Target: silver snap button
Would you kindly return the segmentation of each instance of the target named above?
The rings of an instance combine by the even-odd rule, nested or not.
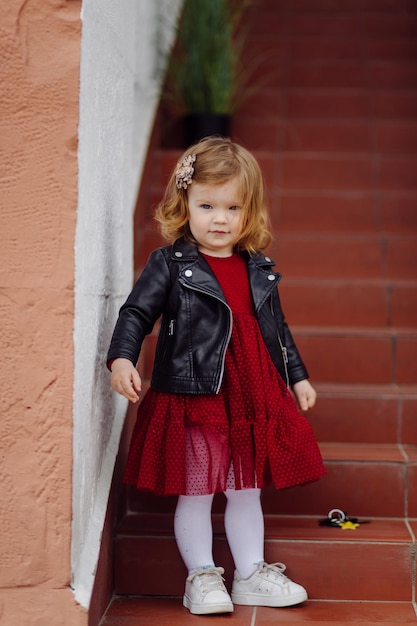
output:
[[[188,269],[188,271],[187,269],[184,273],[186,277],[191,277],[193,273],[192,271]]]
[[[270,262],[272,260],[267,256],[264,257],[264,258],[266,262]]]
[[[271,274],[269,275],[268,276],[268,280],[273,281],[275,280],[275,275]]]
[[[181,258],[183,255],[183,253],[179,251],[177,251],[176,253],[175,251],[175,256],[179,258]]]

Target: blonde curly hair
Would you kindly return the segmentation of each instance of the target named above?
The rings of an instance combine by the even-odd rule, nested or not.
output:
[[[269,229],[269,221],[265,198],[265,190],[262,172],[256,160],[248,150],[227,138],[213,136],[204,139],[188,148],[180,158],[180,163],[190,155],[195,155],[194,170],[191,180],[197,183],[214,185],[224,183],[236,177],[243,202],[243,226],[241,235],[235,246],[237,250],[254,253],[267,247],[272,239]],[[177,187],[177,168],[175,168],[170,178],[162,201],[156,209],[155,217],[162,235],[167,241],[172,242],[181,236],[190,242],[197,243],[189,230],[188,189]]]

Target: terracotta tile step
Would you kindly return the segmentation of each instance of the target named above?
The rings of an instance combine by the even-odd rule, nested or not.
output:
[[[414,385],[417,378],[417,363],[415,357],[417,350],[417,329],[364,328],[302,327],[292,325],[292,332],[300,352],[308,366],[311,379],[316,382],[334,383],[385,384]]]
[[[365,54],[362,46],[353,46],[349,36],[341,37],[336,39],[328,34],[318,38],[314,36],[305,36],[294,34],[277,38],[270,34],[258,35],[254,32],[249,39],[245,52],[245,62],[250,66],[251,60],[256,59],[263,68],[276,66],[293,61],[310,61],[322,62],[331,59],[336,62],[351,61],[412,61],[416,59],[417,44],[414,38],[380,38],[370,39]]]
[[[417,190],[416,174],[417,154],[393,153],[376,155],[365,152],[352,153],[340,151],[334,153],[317,149],[313,151],[284,151],[281,145],[279,122],[264,120],[261,123],[263,129],[258,138],[259,129],[251,135],[252,139],[245,141],[245,145],[254,152],[261,166],[270,192],[301,193],[348,193],[369,194],[377,190],[386,194],[415,194]],[[152,157],[152,191],[155,201],[159,200],[171,173],[182,151],[170,149],[159,149]]]
[[[264,511],[269,514],[307,515],[322,515],[332,508],[341,508],[352,515],[361,515],[377,517],[397,517],[410,516],[417,517],[417,446],[408,444],[349,444],[340,442],[332,443],[325,442],[320,445],[328,474],[317,482],[304,486],[278,491],[272,488],[263,491]],[[132,490],[128,494],[128,507],[130,511],[168,513],[174,511],[176,498],[159,498]],[[223,495],[215,497],[214,511],[222,509],[224,503]]]
[[[395,91],[383,89],[370,91],[363,88],[340,89],[336,90],[328,89],[306,89],[302,87],[284,90],[280,85],[275,87],[265,84],[242,103],[232,121],[232,130],[233,134],[235,121],[241,126],[240,122],[241,118],[250,118],[259,119],[258,112],[262,105],[263,118],[274,118],[278,121],[290,120],[321,121],[367,122],[372,115],[380,122],[390,121],[394,122],[410,120],[415,122],[417,115],[417,90],[413,87],[406,89]]]
[[[379,193],[377,199],[373,190],[355,191],[301,190],[297,189],[289,190],[280,190],[276,173],[273,169],[265,174],[270,177],[267,187],[269,211],[273,229],[278,239],[282,236],[300,235],[309,236],[316,235],[322,238],[344,236],[349,238],[376,237],[397,241],[403,236],[408,238],[417,233],[417,215],[415,209],[417,202],[417,192],[391,192]],[[139,224],[137,236],[154,236],[157,231],[154,224],[151,222],[147,224]],[[162,188],[153,187],[149,190],[151,195],[148,199],[151,209],[156,206],[163,193]]]
[[[252,150],[280,150],[287,149],[319,152],[331,151],[336,153],[367,150],[364,143],[369,139],[367,130],[365,137],[347,137],[344,129],[350,125],[356,133],[360,125],[369,125],[369,117],[373,115],[375,122],[371,129],[378,128],[378,144],[371,130],[372,144],[367,144],[374,155],[383,154],[391,150],[395,153],[412,153],[415,145],[412,132],[417,116],[416,106],[417,90],[402,90],[397,93],[390,91],[379,90],[375,93],[358,89],[330,91],[317,89],[308,91],[300,89],[283,90],[278,87],[264,87],[245,100],[231,121],[231,136]],[[325,136],[319,144],[314,135],[306,136],[307,126],[315,128],[321,123],[328,134],[334,126],[342,129],[340,136],[342,143],[336,144],[332,136]],[[401,130],[409,124],[411,129],[410,138],[401,134]],[[302,134],[294,135],[297,124],[302,129]],[[261,106],[263,114],[261,119],[257,114]],[[399,135],[394,134],[395,126],[400,131]]]
[[[417,402],[417,386],[342,384],[319,383],[315,385],[318,395],[318,400],[315,407],[307,414],[315,432],[317,439],[322,442],[334,442],[380,444],[394,444],[417,445],[417,430],[416,426]]]
[[[254,117],[241,114],[236,117],[233,122],[233,134],[243,143],[254,149],[280,150],[291,153],[295,152],[346,153],[364,153],[372,151],[376,154],[417,154],[417,126],[415,121],[399,122],[390,121],[370,122],[366,119],[357,121],[343,120],[281,120],[276,109],[273,117]]]
[[[381,156],[378,160],[372,155],[363,154],[323,153],[317,151],[313,153],[309,152],[275,154],[275,158],[279,160],[281,171],[281,177],[275,182],[280,189],[304,190],[351,191],[359,192],[378,188],[387,191],[415,192],[417,188],[417,182],[414,175],[417,160],[415,155],[401,156]]]
[[[287,278],[305,278],[369,279],[390,279],[415,281],[415,268],[417,264],[417,234],[402,235],[398,234],[389,236],[365,234],[311,233],[284,233],[276,232],[276,244],[271,248],[270,255],[276,261],[279,271]]]
[[[302,11],[286,9],[279,3],[275,8],[269,4],[262,3],[262,10],[253,13],[253,32],[258,36],[275,34],[284,37],[288,36],[301,38],[308,37],[328,38],[329,34],[335,38],[349,39],[352,44],[358,46],[360,41],[365,38],[405,39],[412,38],[415,33],[416,21],[416,14],[409,6],[407,11],[399,10],[395,13],[369,12],[362,6],[362,11],[358,11],[358,7],[351,6],[347,7],[344,2],[339,10],[330,8],[325,12],[315,13],[314,8],[310,11],[306,6]]]
[[[280,271],[286,279],[295,279],[382,280],[416,282],[415,269],[417,262],[417,232],[401,233],[365,232],[315,231],[312,222],[306,224],[312,226],[311,232],[295,232],[281,228],[280,221],[286,217],[279,212],[279,203],[271,201],[271,212],[274,240],[267,253],[277,262],[276,269]],[[142,232],[141,258],[145,261],[151,251],[157,247],[166,244],[152,226]]]
[[[412,525],[402,520],[371,519],[369,524],[362,524],[355,531],[323,527],[319,526],[317,517],[286,517],[266,515],[266,559],[271,562],[281,561],[288,564],[288,575],[307,587],[310,599],[412,601],[412,576],[415,558],[413,551],[415,540]],[[178,554],[172,533],[173,515],[146,516],[130,515],[120,527],[116,542],[115,577],[115,594],[166,595],[181,595],[183,591],[185,569]],[[222,515],[213,515],[215,537],[214,552],[216,561],[224,566],[226,582],[230,585],[233,573],[233,563],[224,535]],[[154,530],[157,521],[160,527],[159,535]],[[383,569],[385,576],[379,575]],[[140,536],[137,529],[141,527]]]
[[[272,10],[280,11],[289,13],[314,15],[329,14],[336,15],[341,14],[354,15],[358,12],[379,16],[379,15],[386,16],[391,14],[398,15],[405,13],[412,12],[415,7],[412,0],[351,0],[347,3],[339,0],[262,0],[262,7]]]
[[[332,508],[340,508],[352,515],[380,517],[404,517],[415,513],[414,499],[417,488],[412,470],[416,464],[414,457],[416,446],[404,446],[393,444],[367,444],[319,443],[328,474],[318,482],[277,492],[274,488],[265,489],[263,493],[264,511],[270,514],[280,514],[301,515],[306,514],[321,515]]]
[[[382,444],[417,446],[416,416],[417,412],[417,386],[408,385],[381,385],[318,383],[312,380],[318,393],[318,399],[315,407],[307,413],[307,417],[314,430],[317,440],[323,443]],[[145,354],[140,367],[142,372],[151,371],[151,363],[146,363]]]
[[[362,626],[398,625],[409,626],[417,624],[416,613],[411,602],[356,602],[322,601],[310,600],[302,605],[288,609],[274,609],[262,607],[236,606],[233,615],[214,617],[216,626],[265,626],[269,624],[277,623],[281,626],[292,626],[296,624],[316,624],[320,626],[340,626],[351,624],[358,624]],[[183,607],[181,598],[153,597],[115,597],[101,626],[186,626],[194,626],[203,620],[192,615]]]
[[[390,193],[378,194],[378,202],[373,192],[348,193],[343,191],[337,192],[282,191],[274,192],[270,191],[270,210],[273,228],[281,235],[316,233],[321,236],[339,234],[348,236],[375,235],[384,236],[387,240],[393,235],[394,240],[401,234],[410,235],[417,232],[417,214],[415,209],[417,202],[417,194],[412,192],[408,193]]]
[[[290,325],[340,326],[367,327],[417,328],[417,282],[411,281],[323,279],[291,279],[284,275],[279,288],[284,310]]]
[[[308,485],[277,491],[273,488],[268,488],[263,491],[263,500],[264,510],[267,514],[310,515],[325,515],[330,508],[340,508],[352,515],[379,517],[392,517],[417,516],[417,445],[385,444],[332,443],[324,442],[320,446],[328,474],[317,482]],[[152,513],[170,513],[175,509],[176,497],[159,498],[131,489],[128,494],[128,510],[133,512]],[[215,499],[213,511],[222,511],[224,504],[224,496],[220,493]]]

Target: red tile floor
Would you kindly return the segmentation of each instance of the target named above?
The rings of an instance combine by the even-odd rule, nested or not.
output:
[[[192,615],[182,605],[180,598],[148,598],[128,597],[115,600],[101,626],[178,626],[212,624],[216,626],[271,626],[277,624],[284,626],[313,623],[323,626],[345,625],[350,623],[362,626],[375,626],[379,624],[386,626],[417,624],[417,610],[411,603],[401,602],[371,602],[309,601],[300,606],[284,609],[276,609],[261,607],[236,606],[233,614],[227,615],[198,616]]]

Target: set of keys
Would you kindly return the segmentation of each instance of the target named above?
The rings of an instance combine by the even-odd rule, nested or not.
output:
[[[319,526],[327,526],[332,527],[339,528],[343,530],[355,530],[361,525],[359,524],[369,523],[369,521],[363,521],[359,522],[358,518],[349,516],[344,512],[340,509],[331,509],[328,514],[327,518],[319,521]]]

